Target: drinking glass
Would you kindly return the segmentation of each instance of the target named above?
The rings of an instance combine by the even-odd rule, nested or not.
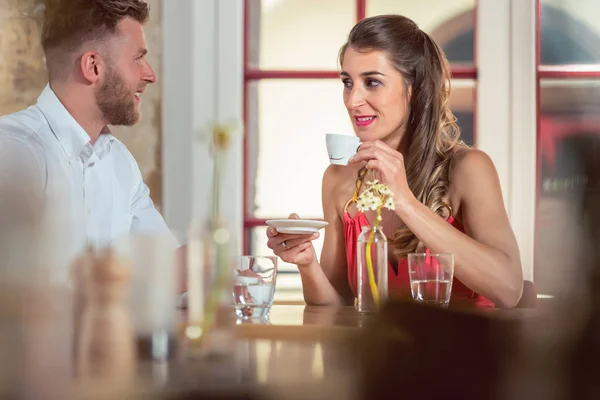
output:
[[[233,299],[236,311],[237,317],[242,319],[257,318],[266,319],[272,306],[274,296],[277,274],[277,257],[273,256],[239,256],[234,258],[233,265]]]
[[[170,358],[174,355],[176,343],[178,288],[179,277],[176,265],[176,248],[172,237],[167,234],[140,234],[136,233],[121,238],[115,246],[118,255],[131,266],[132,270],[130,297],[130,308],[132,316],[139,356],[159,360]]]
[[[413,300],[420,303],[432,305],[447,308],[449,304],[451,293],[454,269],[454,258],[453,254],[446,253],[442,254],[424,253],[412,253],[408,255],[409,275]]]

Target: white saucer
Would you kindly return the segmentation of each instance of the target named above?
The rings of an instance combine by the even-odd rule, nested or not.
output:
[[[277,231],[281,233],[292,234],[308,234],[315,233],[329,224],[323,221],[314,220],[298,219],[275,219],[273,220],[267,220],[266,222],[270,227],[274,227]]]

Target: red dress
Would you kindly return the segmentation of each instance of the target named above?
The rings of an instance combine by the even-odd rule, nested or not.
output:
[[[355,297],[357,296],[357,239],[361,233],[362,227],[370,225],[365,215],[360,211],[352,218],[346,210],[343,221],[346,249],[347,268],[349,285]],[[404,297],[412,297],[411,293],[407,259],[403,258],[399,262],[397,275],[391,264],[388,263],[388,282],[389,292]],[[458,279],[454,278],[453,281],[451,295],[451,300],[460,300],[472,302],[475,307],[486,307],[493,308],[494,304],[489,300],[471,290],[461,283]],[[451,225],[462,232],[464,231],[458,222],[452,216],[447,220]]]

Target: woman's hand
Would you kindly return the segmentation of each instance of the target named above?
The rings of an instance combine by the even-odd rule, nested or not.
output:
[[[355,163],[366,162],[366,169],[377,171],[378,179],[383,183],[387,184],[394,195],[394,201],[397,207],[415,199],[414,195],[410,189],[407,181],[403,155],[380,140],[363,142],[357,153],[349,161]]]
[[[316,257],[314,249],[311,242],[319,237],[319,233],[311,234],[288,234],[280,233],[274,228],[270,227],[266,230],[268,239],[267,246],[272,249],[274,254],[281,258],[285,262],[292,263],[298,265],[299,267],[311,264]],[[299,219],[298,214],[290,214],[289,219]]]

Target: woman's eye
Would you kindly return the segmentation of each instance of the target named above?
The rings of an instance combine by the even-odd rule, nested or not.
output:
[[[366,86],[370,88],[379,86],[381,83],[380,81],[373,79],[367,79],[366,82]]]
[[[352,86],[352,81],[349,79],[346,79],[342,80],[342,82],[345,88],[351,88]]]

